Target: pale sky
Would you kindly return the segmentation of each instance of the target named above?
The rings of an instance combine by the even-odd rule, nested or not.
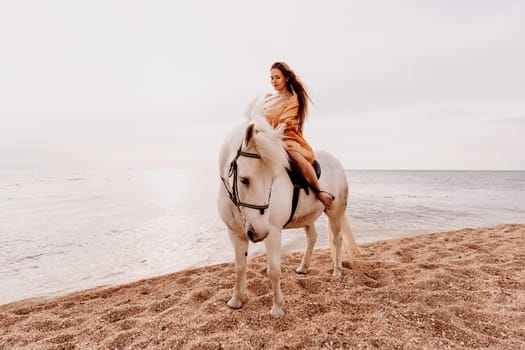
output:
[[[315,149],[324,149],[336,155],[347,169],[525,169],[525,1],[387,1],[111,1],[18,1],[0,0],[0,169],[109,168],[170,168],[217,165],[218,147],[229,130],[243,121],[243,111],[252,98],[271,91],[269,68],[274,61],[286,61],[305,83],[314,101],[304,134]]]

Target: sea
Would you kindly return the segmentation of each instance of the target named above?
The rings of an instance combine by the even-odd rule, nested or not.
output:
[[[0,304],[32,298],[53,297],[80,290],[116,285],[196,267],[233,261],[233,251],[226,230],[217,213],[216,198],[221,183],[216,169],[196,169],[93,171],[0,171]],[[525,171],[478,171],[346,170],[350,191],[347,215],[358,244],[428,233],[509,223],[525,223]],[[302,251],[306,245],[302,230],[288,230],[282,235],[284,252]],[[318,221],[319,237],[316,248],[328,248],[326,217],[322,216]],[[249,256],[264,254],[264,244],[250,245]]]

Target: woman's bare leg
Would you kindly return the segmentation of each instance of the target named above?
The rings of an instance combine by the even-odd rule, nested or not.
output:
[[[317,190],[321,190],[320,185],[318,181],[314,170],[311,164],[305,159],[301,153],[294,151],[289,150],[289,154],[291,159],[297,166],[307,181],[313,188]],[[332,207],[333,199],[331,195],[325,192],[316,193],[317,198],[321,201],[327,210],[330,210]]]

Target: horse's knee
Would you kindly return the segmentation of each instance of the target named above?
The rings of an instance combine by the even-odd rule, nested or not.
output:
[[[273,282],[279,280],[280,278],[281,273],[280,268],[269,266],[268,265],[267,274],[268,278]]]
[[[340,235],[341,229],[341,223],[338,221],[340,220],[331,220],[330,222],[330,226],[331,230],[334,234],[335,235]]]
[[[267,275],[270,280],[271,281],[274,292],[274,304],[281,305],[282,303],[282,294],[280,284],[280,279],[281,275],[280,264],[269,264],[267,272]]]
[[[338,245],[342,242],[341,227],[342,226],[338,223],[331,222],[330,225],[330,230],[332,234],[332,238],[335,244]]]
[[[267,260],[268,258],[267,267],[267,275],[272,281],[279,278],[281,273],[281,263],[280,259],[281,259],[280,253],[279,253],[272,252],[267,254]]]
[[[315,227],[307,227],[305,230],[307,238],[307,239],[311,244],[315,244],[318,235],[316,230]]]
[[[237,274],[245,272],[247,267],[247,263],[244,261],[236,261],[234,265],[235,265],[235,271]]]

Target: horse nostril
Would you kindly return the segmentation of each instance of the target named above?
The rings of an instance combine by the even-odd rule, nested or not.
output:
[[[254,237],[254,232],[252,230],[248,230],[247,233],[248,238],[252,241],[253,241]]]

